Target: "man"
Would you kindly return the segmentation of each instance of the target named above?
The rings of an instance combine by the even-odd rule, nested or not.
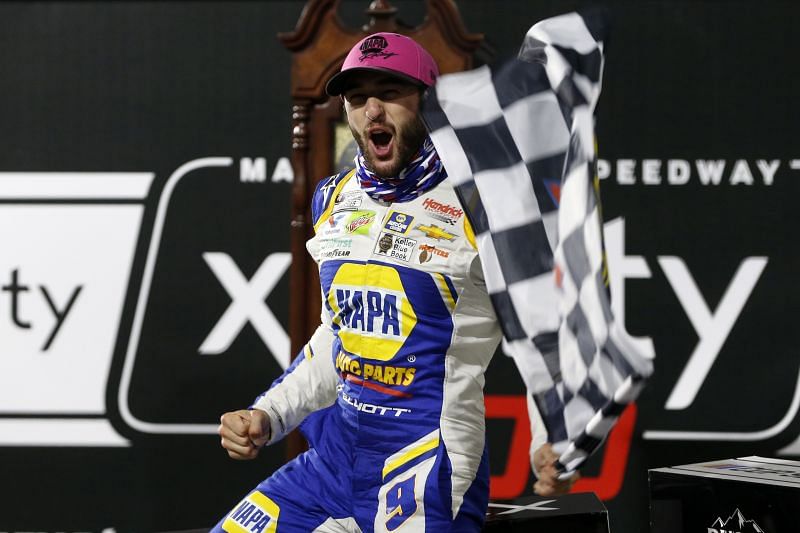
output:
[[[489,476],[485,443],[483,375],[502,335],[485,287],[473,232],[419,115],[421,96],[439,75],[436,63],[427,51],[407,37],[387,32],[368,36],[351,49],[340,72],[327,83],[327,94],[342,97],[350,128],[359,147],[355,169],[321,181],[311,203],[316,235],[306,245],[319,266],[323,302],[322,323],[291,367],[250,409],[224,414],[220,428],[223,448],[235,459],[252,459],[264,444],[275,442],[301,423],[312,447],[259,485],[219,523],[215,531],[361,531],[480,531],[488,500]],[[537,485],[544,493],[564,492],[572,481],[557,481],[552,450],[545,446],[537,459],[542,478]],[[351,231],[350,220],[360,219],[359,232]]]

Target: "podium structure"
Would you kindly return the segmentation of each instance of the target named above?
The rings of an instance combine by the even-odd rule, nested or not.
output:
[[[537,532],[560,533],[609,533],[609,523],[607,509],[594,493],[578,493],[548,498],[535,496],[521,498],[509,503],[490,503],[483,533],[522,533]]]
[[[651,533],[673,533],[679,531],[699,531],[705,533],[794,533],[800,531],[800,462],[752,456],[649,470]]]

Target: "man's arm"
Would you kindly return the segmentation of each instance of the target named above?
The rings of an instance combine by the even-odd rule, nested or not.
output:
[[[527,403],[531,427],[530,460],[532,469],[537,479],[533,488],[534,492],[541,496],[550,496],[566,494],[580,477],[577,471],[567,479],[559,479],[559,472],[554,466],[559,456],[548,441],[548,434],[540,414],[531,394],[527,394]]]
[[[222,416],[219,431],[223,446],[233,459],[251,459],[256,457],[261,447],[279,440],[296,427],[311,413],[330,405],[335,401],[337,378],[331,355],[334,336],[328,324],[322,323],[286,372],[274,382],[271,388],[258,397],[250,409],[230,412]]]
[[[332,348],[334,337],[330,321],[323,301],[321,317],[322,323],[289,368],[272,385],[269,390],[259,396],[249,409],[224,413],[219,430],[223,446],[234,459],[251,459],[257,456],[259,450],[263,445],[277,441],[301,423],[311,413],[335,402],[337,377],[332,358]],[[319,181],[312,196],[311,208],[312,222],[316,228],[334,200],[334,192],[339,185],[350,176],[353,172],[342,172]]]

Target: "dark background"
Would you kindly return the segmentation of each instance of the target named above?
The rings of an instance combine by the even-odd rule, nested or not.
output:
[[[213,435],[150,434],[131,428],[119,414],[117,391],[160,192],[174,170],[189,160],[211,156],[233,157],[232,168],[197,171],[179,184],[170,204],[131,388],[131,407],[138,416],[157,422],[215,423],[218,412],[243,407],[281,371],[252,327],[247,324],[226,354],[197,362],[194,351],[230,300],[199,257],[203,251],[229,252],[248,279],[269,253],[288,252],[289,183],[242,184],[236,178],[241,157],[265,157],[270,176],[279,158],[290,156],[289,54],[275,36],[294,28],[304,4],[300,0],[259,2],[45,2],[0,4],[0,171],[151,171],[157,176],[145,204],[145,215],[108,383],[107,414],[117,431],[132,441],[128,448],[44,447],[0,447],[0,531],[161,531],[211,526],[249,489],[283,462],[283,449],[270,449],[252,463],[230,461]],[[597,125],[600,157],[611,164],[612,174],[601,184],[605,220],[625,217],[625,252],[645,259],[652,277],[626,281],[626,324],[632,335],[652,337],[657,353],[655,377],[640,399],[622,486],[606,501],[615,533],[647,531],[647,468],[752,454],[776,455],[800,434],[797,419],[770,439],[738,442],[720,438],[704,441],[643,439],[644,430],[731,432],[759,431],[774,425],[788,412],[798,374],[794,325],[798,304],[795,196],[799,171],[789,169],[789,161],[800,156],[797,125],[800,66],[794,53],[800,6],[794,2],[609,1],[613,22]],[[767,256],[768,262],[695,400],[686,410],[670,411],[663,406],[699,339],[657,260],[665,255],[682,258],[713,315],[741,262],[749,256]],[[468,31],[484,33],[497,59],[514,55],[527,29],[537,20],[596,2],[507,0],[460,0],[458,4]],[[725,160],[727,166],[720,185],[702,185],[694,169],[687,185],[666,184],[667,160]],[[513,419],[498,417],[488,421],[493,475],[502,476],[515,428]],[[487,395],[520,395],[524,390],[509,359],[499,355],[488,372]],[[289,279],[286,275],[266,302],[286,328]],[[340,15],[348,27],[362,25],[368,1],[342,1]],[[402,20],[416,26],[424,17],[422,1],[395,1]],[[643,159],[661,160],[663,183],[649,186],[641,181]],[[755,176],[754,185],[730,184],[730,167],[745,159]],[[635,159],[637,183],[627,186],[616,181],[616,161]],[[773,185],[764,185],[756,167],[757,159],[781,160]],[[602,453],[585,468],[584,477],[604,477]]]

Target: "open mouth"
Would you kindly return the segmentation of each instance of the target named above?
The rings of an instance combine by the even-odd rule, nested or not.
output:
[[[368,136],[370,144],[375,154],[379,158],[385,158],[391,155],[393,136],[389,131],[382,129],[374,129],[370,131]]]

